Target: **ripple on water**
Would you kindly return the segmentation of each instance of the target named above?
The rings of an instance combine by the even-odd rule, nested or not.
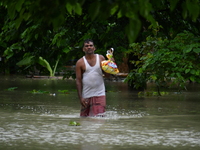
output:
[[[200,146],[200,132],[196,130],[187,129],[181,128],[170,128],[162,127],[158,128],[159,124],[157,124],[154,126],[151,125],[152,119],[147,113],[143,112],[130,111],[126,112],[108,111],[105,113],[106,117],[96,117],[80,118],[78,113],[66,114],[50,114],[46,113],[38,115],[39,114],[29,114],[18,113],[12,116],[7,117],[9,118],[1,117],[2,121],[0,129],[0,133],[1,135],[0,139],[1,143],[11,143],[15,144],[20,143],[24,143],[28,144],[35,143],[41,145],[55,144],[58,146],[63,146],[67,144],[76,145],[83,145],[87,144],[91,145],[95,145],[95,144],[111,146],[115,145],[124,146],[122,145],[131,146],[169,146],[173,147],[184,146],[190,146],[195,147]],[[81,122],[81,126],[69,126],[70,120]]]

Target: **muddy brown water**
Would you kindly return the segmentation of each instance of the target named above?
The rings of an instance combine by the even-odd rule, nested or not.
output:
[[[107,106],[106,117],[102,118],[79,118],[79,110],[80,106],[75,88],[75,80],[47,79],[33,79],[21,77],[11,77],[1,76],[0,81],[0,149],[5,150],[69,150],[136,150],[170,150],[174,149],[179,150],[196,150],[200,149],[200,84],[191,84],[187,91],[185,91],[180,94],[173,90],[169,90],[169,95],[158,97],[138,97],[138,91],[130,90],[126,84],[122,82],[114,82],[106,81],[107,97]],[[51,93],[37,94],[30,93],[34,90],[47,91]],[[81,126],[69,126],[70,121],[80,122]],[[5,90],[11,87],[19,87],[13,91]],[[58,90],[69,90],[65,93],[59,92]]]

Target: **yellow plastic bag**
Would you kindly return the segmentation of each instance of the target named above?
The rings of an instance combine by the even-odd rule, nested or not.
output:
[[[119,73],[119,71],[115,62],[114,63],[111,59],[113,56],[114,49],[112,47],[109,51],[108,49],[107,52],[106,57],[107,55],[108,60],[105,60],[101,62],[103,71],[105,71],[107,73],[111,74],[115,74]]]

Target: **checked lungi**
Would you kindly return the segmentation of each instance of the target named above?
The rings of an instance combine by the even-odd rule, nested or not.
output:
[[[106,102],[106,96],[96,96],[94,97],[88,98],[86,99],[87,103],[87,106],[85,107],[82,106],[81,109],[80,116],[84,117],[91,116],[97,116],[101,115],[100,116],[105,112]]]

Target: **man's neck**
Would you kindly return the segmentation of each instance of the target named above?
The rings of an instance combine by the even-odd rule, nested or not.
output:
[[[87,54],[84,56],[88,59],[90,59],[94,58],[95,54],[94,53],[92,54]]]

